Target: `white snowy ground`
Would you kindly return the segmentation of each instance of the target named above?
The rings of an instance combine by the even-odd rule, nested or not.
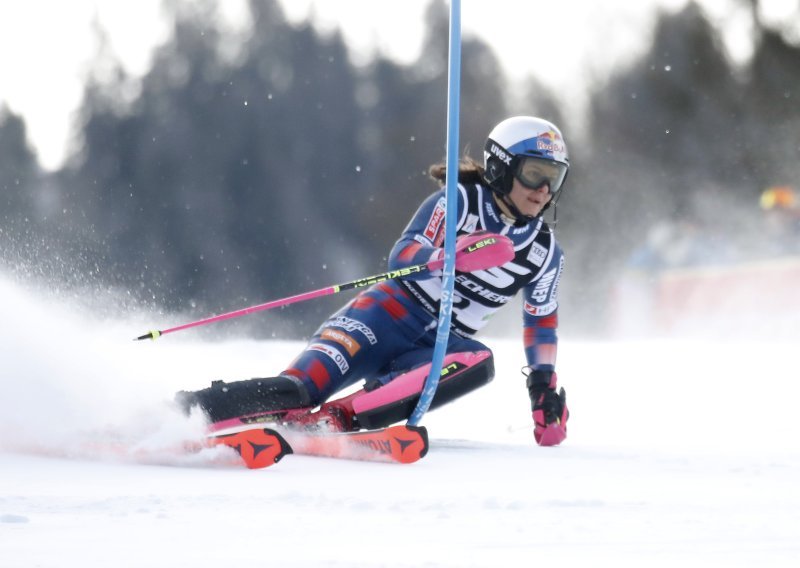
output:
[[[549,566],[800,566],[800,445],[797,440],[798,375],[794,345],[744,342],[580,342],[563,337],[558,364],[572,414],[568,440],[559,448],[536,448],[531,437],[527,396],[521,378],[522,350],[517,341],[487,341],[495,350],[498,376],[490,386],[424,418],[432,439],[429,456],[414,465],[404,466],[290,456],[274,467],[255,471],[213,465],[209,454],[191,459],[165,456],[163,465],[141,465],[102,449],[120,436],[132,447],[158,445],[200,431],[199,424],[176,415],[166,403],[175,390],[202,386],[215,378],[233,379],[272,374],[289,361],[301,344],[244,342],[202,343],[190,331],[147,343],[130,340],[151,327],[182,322],[96,320],[0,279],[3,324],[0,328],[0,568],[277,566],[284,567],[355,566],[430,567]],[[106,444],[94,451],[85,448],[92,438]],[[71,457],[44,456],[59,447]],[[12,449],[38,448],[33,454]]]

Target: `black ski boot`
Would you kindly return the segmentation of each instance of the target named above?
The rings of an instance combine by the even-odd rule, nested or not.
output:
[[[233,418],[255,414],[308,407],[311,402],[309,394],[300,380],[290,376],[281,375],[276,377],[258,378],[227,383],[223,381],[213,381],[210,387],[196,391],[181,391],[177,393],[175,399],[180,408],[188,415],[193,407],[199,407],[212,423]]]

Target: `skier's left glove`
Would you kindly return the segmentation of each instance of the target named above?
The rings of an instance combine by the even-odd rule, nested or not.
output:
[[[534,423],[534,436],[537,443],[541,446],[552,446],[560,444],[567,437],[567,421],[569,417],[569,413],[566,402],[566,394],[563,386],[557,393],[557,376],[555,372],[551,371],[532,370],[525,368],[522,373],[527,375],[526,384],[532,404],[532,415]]]

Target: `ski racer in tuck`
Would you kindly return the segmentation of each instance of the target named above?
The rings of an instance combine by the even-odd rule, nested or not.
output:
[[[559,198],[569,166],[567,149],[558,127],[537,117],[517,116],[502,121],[490,133],[485,145],[483,166],[467,158],[459,166],[456,272],[451,330],[441,378],[430,409],[449,402],[491,381],[494,375],[493,354],[487,346],[473,338],[494,312],[502,307],[520,290],[523,294],[523,324],[526,385],[531,400],[535,442],[541,445],[557,445],[566,438],[568,413],[564,389],[557,390],[556,360],[557,340],[557,291],[563,265],[563,253],[542,213]],[[445,197],[442,187],[421,204],[390,253],[389,266],[392,270],[425,263],[433,270],[375,283],[324,322],[297,358],[279,376],[232,382],[214,381],[208,389],[178,393],[178,401],[187,412],[198,405],[212,423],[277,421],[287,427],[344,431],[379,428],[407,419],[415,407],[431,365],[442,286]],[[364,379],[363,387],[350,395],[330,400],[333,394]],[[431,166],[430,175],[444,186],[445,165]]]

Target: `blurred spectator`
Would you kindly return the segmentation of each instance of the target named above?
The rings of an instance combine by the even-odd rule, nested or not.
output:
[[[689,220],[662,221],[651,228],[644,243],[633,251],[627,262],[628,268],[633,270],[658,271],[666,269],[705,266],[729,262],[732,255],[728,245],[714,233]]]
[[[768,256],[800,255],[800,197],[795,189],[787,185],[769,187],[763,191],[760,197],[760,207],[764,211],[763,252]]]

